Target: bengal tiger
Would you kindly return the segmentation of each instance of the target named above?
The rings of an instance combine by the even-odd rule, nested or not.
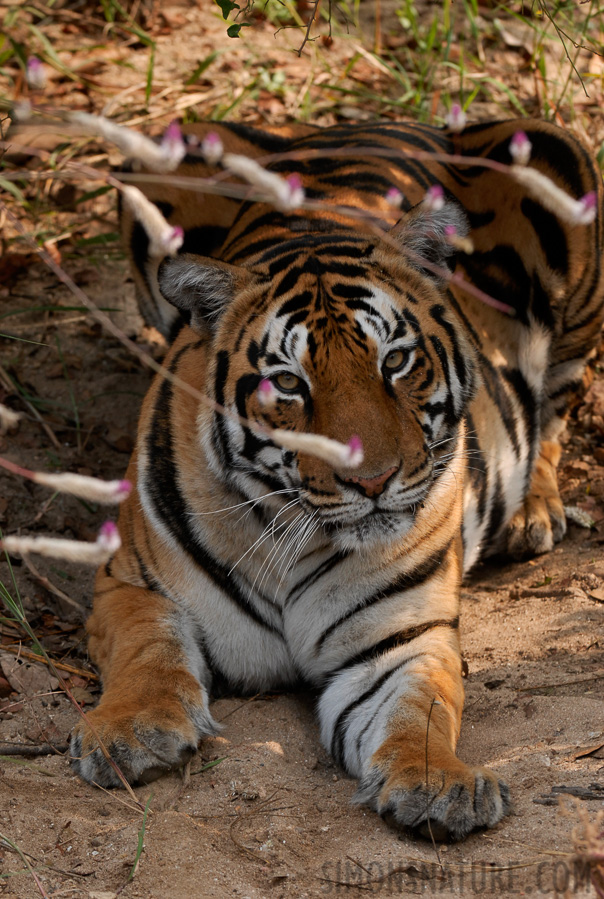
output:
[[[493,826],[510,810],[509,789],[490,769],[468,766],[456,756],[463,700],[459,629],[461,577],[485,554],[499,550],[518,557],[549,551],[566,531],[556,472],[566,411],[600,331],[604,307],[601,179],[586,150],[564,131],[546,122],[522,120],[470,125],[460,133],[421,124],[350,124],[321,129],[303,125],[269,133],[238,125],[192,125],[185,130],[192,145],[213,129],[227,149],[266,161],[273,173],[298,175],[316,208],[279,212],[265,203],[200,195],[165,181],[143,188],[169,219],[186,230],[182,253],[158,266],[149,257],[147,232],[125,211],[121,222],[144,314],[167,334],[177,316],[185,320],[164,361],[169,371],[245,420],[346,441],[359,434],[366,455],[359,469],[333,466],[303,453],[280,449],[241,421],[224,416],[162,377],[155,378],[143,405],[137,444],[127,475],[135,485],[118,518],[123,546],[97,576],[93,611],[88,624],[90,655],[101,670],[104,690],[99,706],[72,733],[71,752],[75,769],[87,781],[119,787],[119,777],[97,744],[99,737],[129,782],[144,783],[190,759],[203,737],[217,733],[209,699],[226,692],[254,693],[304,683],[316,691],[321,739],[338,764],[359,781],[356,798],[398,826],[463,839],[472,829]],[[591,224],[570,226],[503,171],[483,167],[481,160],[510,163],[510,140],[521,127],[533,145],[530,164],[575,198],[595,191],[598,215]],[[453,269],[471,285],[510,306],[514,314],[499,312],[446,276]],[[214,171],[191,152],[176,174],[206,177]],[[450,225],[473,240],[473,254],[458,254],[445,236]],[[422,202],[428,188],[441,184],[447,203],[437,212]],[[275,392],[272,404],[260,403],[258,385],[268,378]],[[386,199],[391,187],[403,194],[398,211]]]

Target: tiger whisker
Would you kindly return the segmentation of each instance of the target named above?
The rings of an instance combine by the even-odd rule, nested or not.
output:
[[[281,527],[287,525],[283,534],[279,537],[261,565],[251,586],[251,591],[253,592],[258,582],[258,578],[262,575],[257,590],[260,592],[272,566],[273,568],[273,561],[278,552],[284,540],[286,540],[289,533],[299,522],[306,514],[302,511],[290,522],[284,522]]]
[[[307,543],[309,539],[316,530],[316,519],[318,512],[315,510],[308,519],[301,524],[297,532],[292,535],[286,550],[282,555],[282,560],[277,573],[279,580],[277,589],[278,591],[287,575],[292,571],[302,550]],[[292,548],[294,550],[290,559],[286,559]]]
[[[266,568],[272,566],[272,560],[279,547],[288,534],[290,529],[300,518],[305,513],[301,512],[291,521],[284,521],[275,527],[276,520],[277,516],[268,524],[259,539],[263,541],[272,536],[273,543],[272,547],[265,557],[258,570],[250,589],[253,592],[260,577]],[[276,532],[284,528],[285,530],[276,538]],[[258,587],[259,591],[262,584],[263,580]]]
[[[281,515],[297,503],[297,498],[286,504],[283,508],[279,510],[276,514],[266,526],[255,542],[246,550],[234,564],[228,573],[230,575],[246,556],[250,553],[253,555],[258,548],[268,537],[272,535],[274,540],[275,531],[287,525],[286,521],[275,527],[277,520]]]
[[[250,504],[252,508],[257,504],[274,496],[292,492],[296,490],[296,488],[285,488],[279,490],[273,491],[260,497],[252,499],[230,506],[215,510],[211,510],[203,512],[195,512],[191,513],[191,517],[199,517],[234,511]]]

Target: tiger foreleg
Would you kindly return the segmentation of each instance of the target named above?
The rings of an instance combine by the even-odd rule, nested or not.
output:
[[[515,558],[524,558],[551,551],[555,543],[562,539],[566,531],[566,519],[558,487],[557,470],[562,448],[557,440],[543,440],[540,445],[540,450],[532,475],[530,488],[520,508],[508,524],[506,539],[508,554]]]
[[[206,673],[204,660],[196,646],[186,635],[190,630],[183,616],[170,600],[143,588],[121,584],[110,578],[99,578],[93,613],[88,623],[90,655],[101,670],[104,690],[99,706],[86,715],[86,720],[75,727],[71,740],[71,752],[74,768],[86,780],[105,786],[121,786],[121,780],[106,755],[111,757],[129,783],[149,782],[168,770],[181,766],[191,758],[203,736],[216,733],[217,728],[209,713],[207,692],[202,682]]]
[[[438,657],[429,651],[416,653],[396,665],[389,675],[381,665],[367,669],[364,678],[349,675],[349,683],[337,678],[331,682],[321,700],[322,729],[324,739],[338,761],[360,780],[355,800],[370,806],[392,824],[439,838],[463,839],[473,828],[494,826],[509,809],[509,790],[490,769],[470,767],[456,757],[455,750],[460,725],[463,697],[459,655],[450,638]]]

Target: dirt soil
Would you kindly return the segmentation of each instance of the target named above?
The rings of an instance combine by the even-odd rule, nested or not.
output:
[[[65,757],[66,739],[79,714],[44,665],[31,658],[30,643],[10,620],[1,621],[0,674],[0,897],[24,899],[41,895],[113,899],[117,896],[180,899],[188,897],[299,897],[419,894],[450,896],[590,895],[586,867],[573,855],[588,815],[593,821],[604,808],[604,448],[604,357],[601,353],[589,391],[574,407],[560,471],[564,503],[588,515],[587,527],[570,522],[568,536],[552,553],[524,563],[496,562],[479,566],[464,586],[462,597],[462,647],[467,664],[466,699],[459,753],[464,762],[491,766],[511,786],[515,808],[495,829],[472,835],[462,844],[436,845],[393,831],[372,812],[350,804],[356,787],[322,750],[313,713],[314,696],[303,693],[222,699],[213,705],[212,715],[225,726],[219,737],[205,741],[187,771],[134,790],[143,808],[149,802],[146,819],[124,792],[103,792],[75,778]],[[123,475],[134,440],[138,410],[151,377],[117,340],[107,335],[39,262],[16,263],[0,285],[2,315],[0,401],[25,413],[17,429],[0,437],[0,455],[37,470],[72,470],[111,478]],[[28,618],[84,709],[98,701],[98,680],[87,660],[83,621],[90,603],[92,572],[66,563],[14,559],[12,572],[0,561],[0,578],[14,596],[13,574]],[[92,539],[108,512],[0,473],[0,525],[4,531]],[[162,345],[139,318],[124,261],[96,250],[92,257],[78,252],[63,262],[75,281],[146,349],[160,356]],[[198,19],[187,6],[166,8],[167,33],[158,35],[157,77],[169,83],[179,42],[193,65],[223,33],[224,23]],[[244,101],[240,117],[250,121],[279,120],[297,112],[289,95],[260,94],[260,104]],[[310,76],[308,65],[282,48],[271,57],[300,88]],[[223,55],[223,77],[238,77],[237,61],[250,45],[243,44]],[[13,744],[55,747],[39,757],[12,756]],[[316,105],[316,119],[327,123],[337,117],[333,108]],[[123,68],[122,90],[142,74]],[[260,54],[275,46],[267,29]],[[582,800],[558,800],[561,793],[582,796]],[[366,62],[367,79],[377,68]]]

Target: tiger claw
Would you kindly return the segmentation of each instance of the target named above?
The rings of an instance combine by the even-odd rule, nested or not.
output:
[[[192,758],[202,737],[216,734],[219,728],[204,707],[187,712],[183,707],[176,708],[172,715],[159,714],[154,718],[152,709],[129,717],[125,715],[113,719],[102,704],[86,716],[87,721],[77,725],[71,736],[70,751],[73,769],[86,781],[105,787],[122,787],[124,778],[130,784],[149,783],[169,771],[183,766]]]
[[[412,768],[385,783],[379,769],[373,767],[361,781],[354,802],[370,805],[393,827],[413,830],[426,838],[462,840],[474,829],[493,827],[511,808],[509,789],[490,769],[461,766],[454,773],[445,771],[430,771],[429,784],[425,783],[425,776]]]

